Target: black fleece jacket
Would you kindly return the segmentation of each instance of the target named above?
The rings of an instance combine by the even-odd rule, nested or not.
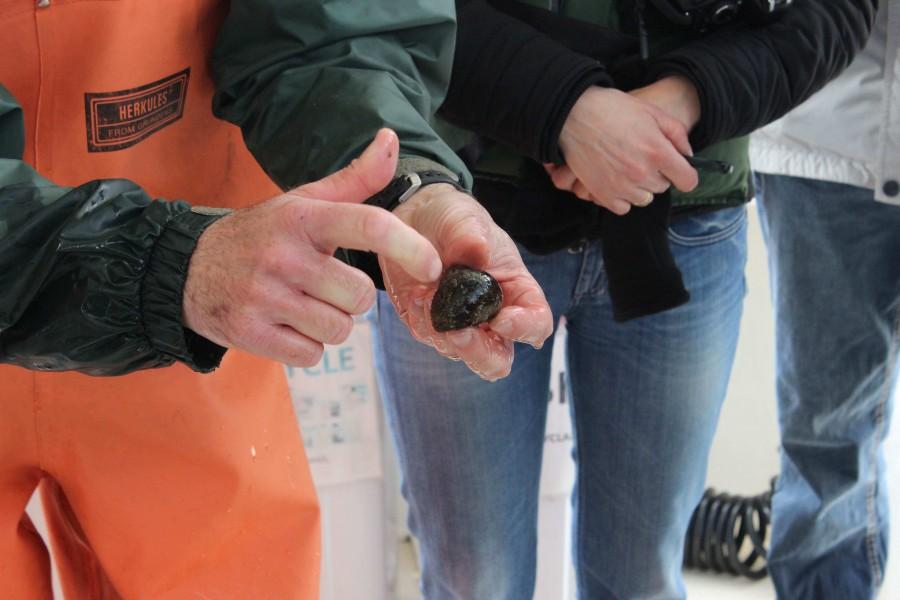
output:
[[[673,74],[687,77],[699,91],[702,115],[690,138],[695,150],[752,132],[796,107],[846,68],[870,35],[878,0],[800,0],[777,21],[763,26],[740,22],[722,30],[699,35],[643,64],[637,58],[637,38],[524,6],[515,0],[457,0],[458,34],[451,84],[440,114],[450,122],[507,145],[535,162],[528,167],[531,175],[514,190],[509,184],[476,176],[475,193],[493,215],[519,241],[535,252],[552,252],[573,241],[572,236],[601,237],[611,299],[616,320],[624,321],[677,307],[690,299],[667,242],[666,231],[670,216],[670,197],[664,193],[647,209],[634,209],[624,218],[569,199],[571,195],[554,189],[538,164],[564,162],[558,138],[572,106],[587,88],[594,85],[631,89]],[[634,3],[621,0],[618,7],[627,33]],[[554,203],[553,219],[543,219],[544,211],[522,210],[528,206],[544,206],[547,201]],[[662,21],[663,32],[671,27]]]
[[[698,89],[702,111],[701,119],[691,134],[694,150],[749,133],[773,121],[803,102],[846,68],[869,37],[879,0],[797,0],[779,21],[763,26],[736,24],[721,31],[709,33],[652,60],[644,84],[675,73],[689,79]],[[457,0],[458,34],[451,85],[440,113],[450,122],[511,146],[522,154],[539,162],[551,162],[559,157],[558,137],[570,109],[582,92],[592,85],[619,87],[607,66],[592,56],[602,55],[604,46],[622,46],[621,36],[610,31],[615,40],[581,40],[571,34],[559,42],[526,22],[494,7],[489,0]]]

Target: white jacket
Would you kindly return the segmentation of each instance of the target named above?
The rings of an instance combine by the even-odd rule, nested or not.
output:
[[[779,174],[843,183],[873,189],[877,200],[900,206],[900,0],[882,0],[875,28],[867,46],[845,73],[805,103],[780,120],[755,133],[751,145],[751,158],[754,169],[762,173]]]

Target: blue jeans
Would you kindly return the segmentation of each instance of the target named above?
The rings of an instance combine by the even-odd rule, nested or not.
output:
[[[888,428],[892,391],[897,372],[900,331],[900,208],[874,202],[872,191],[850,186],[791,177],[758,176],[761,216],[769,249],[777,327],[777,389],[782,446],[781,471],[773,502],[773,535],[769,566],[780,599],[791,600],[831,598],[850,600],[873,598],[885,570],[888,534],[888,516],[881,447]]]
[[[613,321],[598,242],[544,256],[523,252],[525,263],[542,286],[555,317],[566,316],[568,325],[567,358],[576,443],[577,484],[574,496],[574,551],[580,599],[684,598],[681,570],[684,535],[691,515],[702,494],[709,451],[733,361],[745,289],[743,271],[746,259],[746,209],[740,206],[684,219],[671,226],[669,239],[693,300],[675,310],[622,324]],[[410,506],[410,528],[420,541],[424,597],[428,600],[526,600],[533,596],[536,561],[536,524],[553,340],[538,351],[518,344],[511,376],[492,384],[481,380],[460,363],[448,361],[412,339],[383,294],[379,298],[378,372],[404,479],[403,492]]]

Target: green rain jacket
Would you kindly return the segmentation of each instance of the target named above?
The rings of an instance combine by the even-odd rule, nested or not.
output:
[[[213,370],[221,358],[222,350],[183,328],[180,295],[187,272],[187,260],[204,228],[219,217],[194,213],[187,202],[171,202],[152,198],[135,183],[123,180],[92,181],[73,188],[56,186],[23,162],[24,134],[22,109],[0,84],[0,361],[38,370],[77,370],[96,375],[113,375],[182,362],[199,371]],[[455,40],[454,0],[420,0],[398,3],[394,0],[295,0],[233,0],[212,58],[217,87],[214,114],[241,126],[247,145],[272,179],[285,189],[323,176],[349,163],[384,126],[396,129],[401,141],[401,172],[426,168],[445,168],[470,183],[465,167],[429,125],[448,85]],[[153,297],[160,290],[169,290],[170,298]]]

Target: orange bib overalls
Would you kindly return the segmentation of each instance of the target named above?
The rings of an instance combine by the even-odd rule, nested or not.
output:
[[[67,600],[132,599],[284,600],[317,598],[319,571],[319,517],[317,503],[281,365],[229,350],[220,369],[212,375],[197,375],[181,365],[114,378],[94,378],[73,373],[40,373],[0,365],[0,598],[6,600],[51,598],[48,553],[23,512],[30,495],[43,479],[44,505]],[[279,193],[243,146],[239,129],[212,117],[209,58],[227,3],[215,0],[0,0],[0,80],[20,102],[25,113],[27,142],[25,158],[39,173],[60,185],[77,185],[96,178],[131,178],[156,197],[187,200],[198,205],[239,208]]]

